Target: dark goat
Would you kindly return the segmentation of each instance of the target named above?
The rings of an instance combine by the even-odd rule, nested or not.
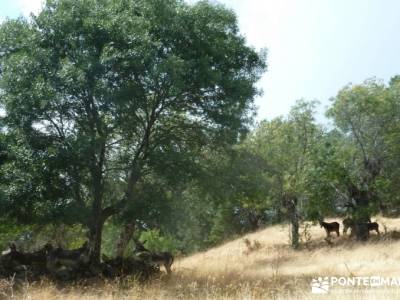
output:
[[[368,227],[368,231],[376,231],[377,234],[380,235],[379,228],[379,224],[376,222],[372,222],[370,223],[366,223]]]
[[[140,242],[139,240],[135,239],[134,240],[135,245],[134,252],[135,253],[146,252],[150,252],[149,250],[145,248],[144,243],[146,243],[146,241]]]
[[[174,259],[173,255],[169,252],[152,252],[144,247],[143,243],[137,240],[134,240],[135,244],[135,247],[134,252],[135,252],[137,256],[146,261],[147,261],[153,265],[158,265],[156,266],[164,265],[164,266],[166,270],[167,274],[172,274],[171,267],[174,261]]]
[[[15,264],[22,265],[27,265],[28,263],[27,259],[25,254],[17,250],[16,245],[12,243],[9,246],[9,250],[7,254],[2,255],[2,259],[5,261],[11,262]]]
[[[377,234],[380,235],[379,226],[380,225],[376,222],[361,222],[357,223],[353,220],[348,218],[344,220],[343,221],[344,226],[346,226],[345,224],[345,220],[349,229],[350,228],[351,228],[351,232],[350,236],[352,237],[354,235],[353,231],[356,226],[357,225],[364,226],[368,231],[368,232],[372,231],[376,231]],[[356,231],[359,232],[360,230]],[[347,227],[346,230],[347,232]]]
[[[152,253],[151,256],[151,262],[155,265],[164,265],[165,268],[167,272],[167,274],[172,274],[171,267],[174,261],[174,259],[173,255],[169,252],[158,252],[156,253]]]
[[[324,222],[321,220],[319,220],[319,222],[320,226],[324,228],[326,232],[328,238],[329,237],[331,232],[336,232],[337,236],[341,235],[340,234],[339,232],[340,224],[338,222],[334,222],[328,223],[329,222]]]
[[[52,272],[56,271],[60,268],[64,267],[68,268],[77,269],[84,265],[86,265],[89,261],[89,247],[87,242],[85,242],[84,245],[77,249],[70,250],[66,250],[61,248],[57,248],[49,251],[47,258],[47,268]]]
[[[348,233],[347,232],[349,228],[351,229],[354,225],[355,224],[353,219],[349,218],[345,218],[342,222],[343,226],[343,233],[344,235]]]
[[[46,273],[46,260],[48,251],[47,245],[41,249],[34,252],[26,252],[18,251],[15,244],[10,244],[10,249],[5,253],[1,256],[1,266],[3,267],[5,272],[10,274],[16,272],[29,270],[33,272],[32,274],[39,275]]]

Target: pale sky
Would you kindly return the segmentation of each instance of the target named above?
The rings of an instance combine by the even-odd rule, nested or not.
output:
[[[297,99],[319,100],[322,104],[321,111],[329,104],[328,98],[336,95],[337,91],[349,82],[360,83],[368,78],[375,77],[388,81],[393,75],[400,74],[400,38],[399,34],[400,22],[400,1],[396,0],[220,0],[219,2],[234,10],[238,14],[241,33],[247,37],[248,43],[257,49],[268,48],[268,71],[258,85],[265,91],[263,96],[257,99],[258,113],[259,120],[286,114]],[[40,10],[42,0],[0,0],[0,19],[7,17],[15,17],[21,14],[27,15],[32,11],[36,13]]]

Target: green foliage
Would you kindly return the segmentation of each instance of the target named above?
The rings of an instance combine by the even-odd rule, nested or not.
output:
[[[213,220],[213,225],[210,231],[209,237],[207,241],[209,245],[216,245],[228,239],[233,237],[237,230],[235,230],[235,221],[233,213],[233,209],[230,207],[225,207],[221,206],[223,207],[219,207]]]
[[[342,208],[348,199],[337,191],[345,185],[346,177],[346,170],[343,169],[342,163],[342,159],[345,153],[341,151],[343,140],[334,130],[321,136],[312,153],[312,160],[309,167],[306,171],[305,189],[308,200],[305,208],[306,214],[306,218],[313,220],[317,220],[327,215],[339,213],[337,205],[341,203]]]
[[[173,236],[169,235],[162,235],[158,229],[154,229],[152,230],[148,230],[141,232],[139,240],[144,243],[146,248],[151,251],[168,251],[172,253],[176,253],[182,247],[179,243]]]
[[[0,221],[0,251],[3,251],[8,249],[9,244],[11,241],[15,241],[18,237],[22,235],[26,228],[19,226],[10,220],[3,219],[1,220]]]
[[[287,119],[279,118],[269,121],[263,121],[246,143],[254,152],[259,154],[266,162],[267,166],[267,170],[265,176],[267,179],[269,199],[274,199],[274,206],[284,208],[284,199],[285,195],[291,195],[297,197],[302,203],[305,198],[307,176],[307,172],[311,165],[314,150],[322,133],[321,129],[315,124],[313,114],[315,103],[300,101],[292,110]]]
[[[375,79],[367,80],[362,84],[345,86],[333,100],[333,104],[327,114],[333,119],[339,130],[343,132],[343,142],[352,150],[346,152],[342,151],[342,160],[347,174],[346,178],[351,189],[350,193],[358,206],[364,206],[363,210],[368,209],[372,213],[387,211],[394,201],[388,199],[396,194],[390,182],[394,183],[393,171],[398,165],[398,156],[396,146],[398,142],[400,104],[398,80],[394,77],[388,86]]]
[[[11,242],[16,243],[19,249],[26,251],[37,250],[47,243],[51,243],[54,247],[62,247],[68,249],[72,249],[80,247],[86,239],[84,229],[80,225],[68,226],[58,224],[34,225],[21,225],[9,219],[3,219],[0,226],[0,250],[6,250]]]
[[[102,236],[102,253],[106,255],[108,257],[112,257],[115,255],[116,251],[116,244],[121,230],[121,226],[118,225],[120,224],[115,224],[109,221],[105,223],[105,224]]]

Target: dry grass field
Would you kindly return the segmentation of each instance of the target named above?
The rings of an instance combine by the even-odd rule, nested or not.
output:
[[[303,241],[302,249],[295,251],[289,247],[288,228],[282,225],[273,226],[245,236],[227,243],[216,248],[181,259],[177,259],[173,267],[173,274],[169,277],[165,275],[159,279],[145,285],[137,283],[132,279],[117,283],[94,283],[86,286],[62,288],[46,283],[25,286],[14,294],[15,298],[40,300],[55,299],[172,299],[385,299],[400,299],[400,287],[357,288],[333,286],[328,295],[315,295],[311,293],[311,279],[319,277],[332,276],[343,277],[366,276],[400,277],[400,219],[377,218],[372,218],[380,224],[382,232],[380,238],[372,232],[370,241],[363,243],[353,241],[346,236],[332,238],[333,245],[329,245],[324,239],[326,233],[317,225],[310,225],[301,229]],[[245,239],[251,244],[250,248],[246,246]],[[2,288],[7,289],[5,282]]]

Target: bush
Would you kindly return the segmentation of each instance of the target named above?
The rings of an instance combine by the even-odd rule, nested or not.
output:
[[[152,230],[148,230],[141,233],[139,240],[143,243],[144,243],[146,248],[151,251],[168,251],[172,253],[176,253],[180,249],[180,245],[178,241],[173,237],[170,235],[162,235],[158,229],[154,229]]]

